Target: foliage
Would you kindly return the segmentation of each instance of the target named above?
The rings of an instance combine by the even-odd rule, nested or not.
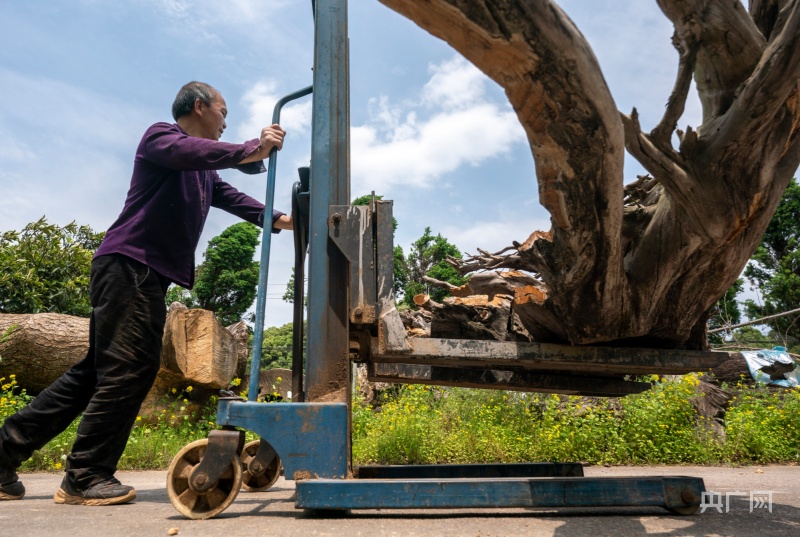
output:
[[[394,294],[397,299],[402,299],[405,295],[405,290],[409,282],[409,268],[402,246],[396,245],[393,252],[394,264],[394,283],[393,288]]]
[[[286,288],[282,297],[282,300],[289,303],[294,303],[295,283],[295,268],[293,267],[291,268],[292,273],[288,282],[287,283]],[[307,293],[304,296],[304,307],[307,307],[308,299]]]
[[[168,289],[165,297],[165,301],[168,306],[175,302],[178,302],[183,304],[189,308],[194,308],[198,307],[197,298],[192,291],[177,285],[171,285]]]
[[[269,327],[265,329],[262,344],[261,369],[273,369],[282,368],[291,369],[292,365],[292,343],[293,323],[290,322],[279,327]]]
[[[727,435],[726,452],[729,458],[733,461],[767,463],[795,461],[800,457],[800,425],[797,421],[797,417],[800,413],[800,389],[796,388],[786,392],[775,391],[763,386],[745,389],[741,383],[737,386],[738,390],[725,417]]]
[[[800,413],[800,389],[775,391],[764,387],[730,386],[735,394],[726,415],[726,442],[708,433],[690,403],[698,377],[689,375],[673,380],[652,378],[653,387],[650,391],[620,399],[610,399],[410,385],[401,386],[385,397],[378,411],[356,399],[353,404],[353,464],[389,464],[566,461],[584,461],[596,464],[703,464],[730,463],[735,464],[794,463],[800,456],[800,428],[795,419]],[[213,399],[196,414],[187,412],[191,397],[191,387],[184,392],[168,396],[165,407],[151,415],[138,417],[120,464],[120,469],[163,469],[185,444],[206,437],[213,426],[216,403]],[[61,470],[77,431],[78,420],[23,464],[22,471]],[[0,379],[0,423],[33,399],[18,387],[14,377]]]
[[[454,285],[461,285],[467,281],[450,265],[446,261],[447,257],[461,258],[461,251],[440,234],[433,236],[430,227],[426,227],[422,236],[412,244],[407,260],[408,282],[405,287],[403,301],[409,305],[413,305],[413,297],[418,294],[423,293],[430,295],[433,300],[440,302],[451,293],[445,289],[433,286],[424,282],[422,277],[427,276],[435,279],[448,282]]]
[[[34,313],[49,312],[88,317],[91,312],[89,297],[89,281],[92,257],[102,241],[104,233],[96,233],[88,226],[79,226],[74,221],[63,227],[48,223],[44,216],[37,221],[29,224],[21,231],[6,231],[0,237],[0,313]]]
[[[800,228],[800,185],[794,178],[783,196],[758,248],[744,272],[746,278],[761,291],[765,304],[761,305],[752,300],[745,301],[745,312],[749,318],[754,319],[795,309],[800,305]],[[785,338],[788,347],[796,345],[800,335],[800,314],[772,320],[768,323],[770,327]]]
[[[619,399],[610,399],[407,385],[401,387],[396,395],[385,398],[378,412],[357,399],[354,403],[353,426],[353,464],[407,464],[540,461],[585,461],[597,464],[640,464],[793,462],[800,454],[800,432],[794,418],[800,410],[800,389],[772,392],[764,388],[734,387],[737,393],[727,413],[727,443],[710,434],[690,402],[696,395],[697,375],[688,375],[675,380],[652,378],[653,386],[648,392]]]
[[[189,307],[197,307],[214,312],[222,324],[229,325],[239,321],[256,298],[259,272],[259,263],[253,259],[259,241],[260,229],[249,222],[240,222],[227,228],[219,235],[211,239],[204,255],[204,261],[197,267],[194,290],[189,291],[177,286],[170,287],[166,299],[167,306],[176,300]]]

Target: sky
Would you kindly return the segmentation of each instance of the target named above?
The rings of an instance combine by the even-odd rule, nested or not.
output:
[[[45,215],[49,222],[64,225],[73,221],[101,232],[111,225],[121,210],[129,184],[135,150],[145,129],[157,121],[172,121],[170,110],[176,91],[190,79],[211,83],[225,97],[229,110],[223,141],[240,142],[257,137],[262,126],[268,126],[276,100],[312,83],[313,27],[310,1],[300,0],[0,0],[0,231],[18,230]],[[428,226],[465,252],[502,249],[514,240],[522,242],[532,231],[550,229],[549,214],[539,205],[533,159],[522,128],[501,89],[451,48],[375,0],[349,0],[351,152],[351,193],[354,198],[372,191],[394,201],[394,213],[399,225],[394,240],[406,251]],[[643,130],[648,131],[659,121],[673,84],[678,57],[670,42],[673,28],[652,0],[564,0],[559,3],[591,44],[620,111],[638,110]],[[287,133],[284,149],[279,153],[275,207],[288,212],[297,167],[307,165],[310,158],[311,97],[284,108],[281,122]],[[291,321],[291,306],[281,300],[294,258],[291,233],[284,232],[272,238],[265,324],[270,327]],[[219,174],[237,188],[263,201],[267,174],[253,176],[226,169]],[[212,210],[195,257],[199,264],[208,241],[238,220],[225,212]],[[691,99],[679,126],[699,124],[699,103]],[[625,167],[626,182],[645,172],[630,158]]]

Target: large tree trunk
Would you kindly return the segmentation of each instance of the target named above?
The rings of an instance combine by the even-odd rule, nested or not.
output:
[[[674,42],[679,53],[676,81],[663,118],[649,134],[641,130],[635,109],[629,116],[619,113],[590,46],[566,14],[551,0],[380,0],[452,46],[503,87],[528,136],[536,166],[540,201],[552,216],[551,232],[532,235],[506,263],[472,264],[472,268],[501,266],[533,271],[542,281],[543,299],[525,302],[526,319],[545,328],[528,327],[552,340],[581,344],[608,342],[641,346],[705,348],[708,311],[740,274],[766,228],[780,198],[800,162],[800,97],[800,0],[750,1],[750,15],[739,1],[685,0],[658,0],[659,7],[675,26]],[[693,75],[703,108],[703,125],[678,133],[681,144],[673,149],[672,137],[683,111]],[[624,148],[638,160],[651,175],[623,189]]]
[[[225,329],[210,311],[172,307],[167,318],[161,358],[161,366],[151,399],[173,388],[181,389],[190,386],[215,390],[227,387],[237,372],[243,348],[246,357],[247,333],[234,330],[238,336]],[[73,365],[85,357],[89,347],[89,319],[58,314],[45,313],[21,315],[0,314],[0,378],[15,374],[18,385],[33,393],[42,391]]]
[[[16,375],[18,385],[33,393],[37,393],[47,387],[73,365],[85,357],[89,346],[89,319],[52,313],[40,314],[0,314],[0,377],[8,377],[12,374]]]

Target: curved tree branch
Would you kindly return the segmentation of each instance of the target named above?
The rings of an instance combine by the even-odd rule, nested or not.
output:
[[[664,116],[657,126],[650,132],[651,141],[664,152],[672,148],[670,140],[673,133],[677,127],[677,123],[684,111],[686,102],[691,85],[693,72],[695,67],[698,46],[694,40],[687,39],[683,44],[674,34],[673,43],[678,50],[680,55],[678,72],[672,93],[669,98]]]
[[[792,0],[749,0],[749,11],[752,18],[764,37],[769,40],[775,27],[780,11]]]
[[[757,64],[766,45],[764,37],[739,1],[724,2],[707,0],[658,0],[659,6],[674,25],[679,42],[684,50],[691,50],[696,42],[698,46],[695,75],[695,80],[702,105],[704,122],[727,111],[731,105],[739,85],[748,78]]]
[[[564,303],[555,306],[565,311],[577,308],[621,309],[626,283],[621,261],[620,238],[622,223],[624,132],[616,107],[591,47],[566,14],[552,0],[381,0],[384,4],[413,20],[423,28],[447,42],[503,87],[528,136],[535,161],[540,201],[552,215],[553,242],[538,241],[527,258]],[[575,326],[574,340],[596,337],[596,332],[578,335],[585,327]]]
[[[751,76],[742,87],[736,99],[735,107],[719,123],[719,132],[716,136],[716,144],[724,144],[742,136],[752,137],[773,127],[775,116],[784,110],[790,96],[797,93],[799,80],[797,74],[800,70],[800,1],[793,0],[782,10],[777,24],[781,31],[773,36],[760,61]]]

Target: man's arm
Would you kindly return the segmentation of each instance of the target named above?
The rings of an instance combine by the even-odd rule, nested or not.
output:
[[[168,168],[181,171],[204,170],[216,170],[234,167],[239,164],[242,160],[262,151],[261,140],[257,139],[251,140],[241,144],[234,144],[190,136],[183,131],[179,126],[165,123],[157,123],[149,128],[144,137],[143,143],[140,147],[141,154],[137,155],[158,165]]]
[[[273,221],[273,227],[278,229],[285,230],[289,230],[293,229],[293,223],[292,219],[290,215],[283,214]]]
[[[263,204],[232,186],[216,176],[211,205],[230,213],[244,220],[260,226],[266,223],[261,221],[265,216],[265,208]],[[273,210],[271,232],[276,233],[284,229],[292,229],[292,220],[290,216],[278,211]]]

